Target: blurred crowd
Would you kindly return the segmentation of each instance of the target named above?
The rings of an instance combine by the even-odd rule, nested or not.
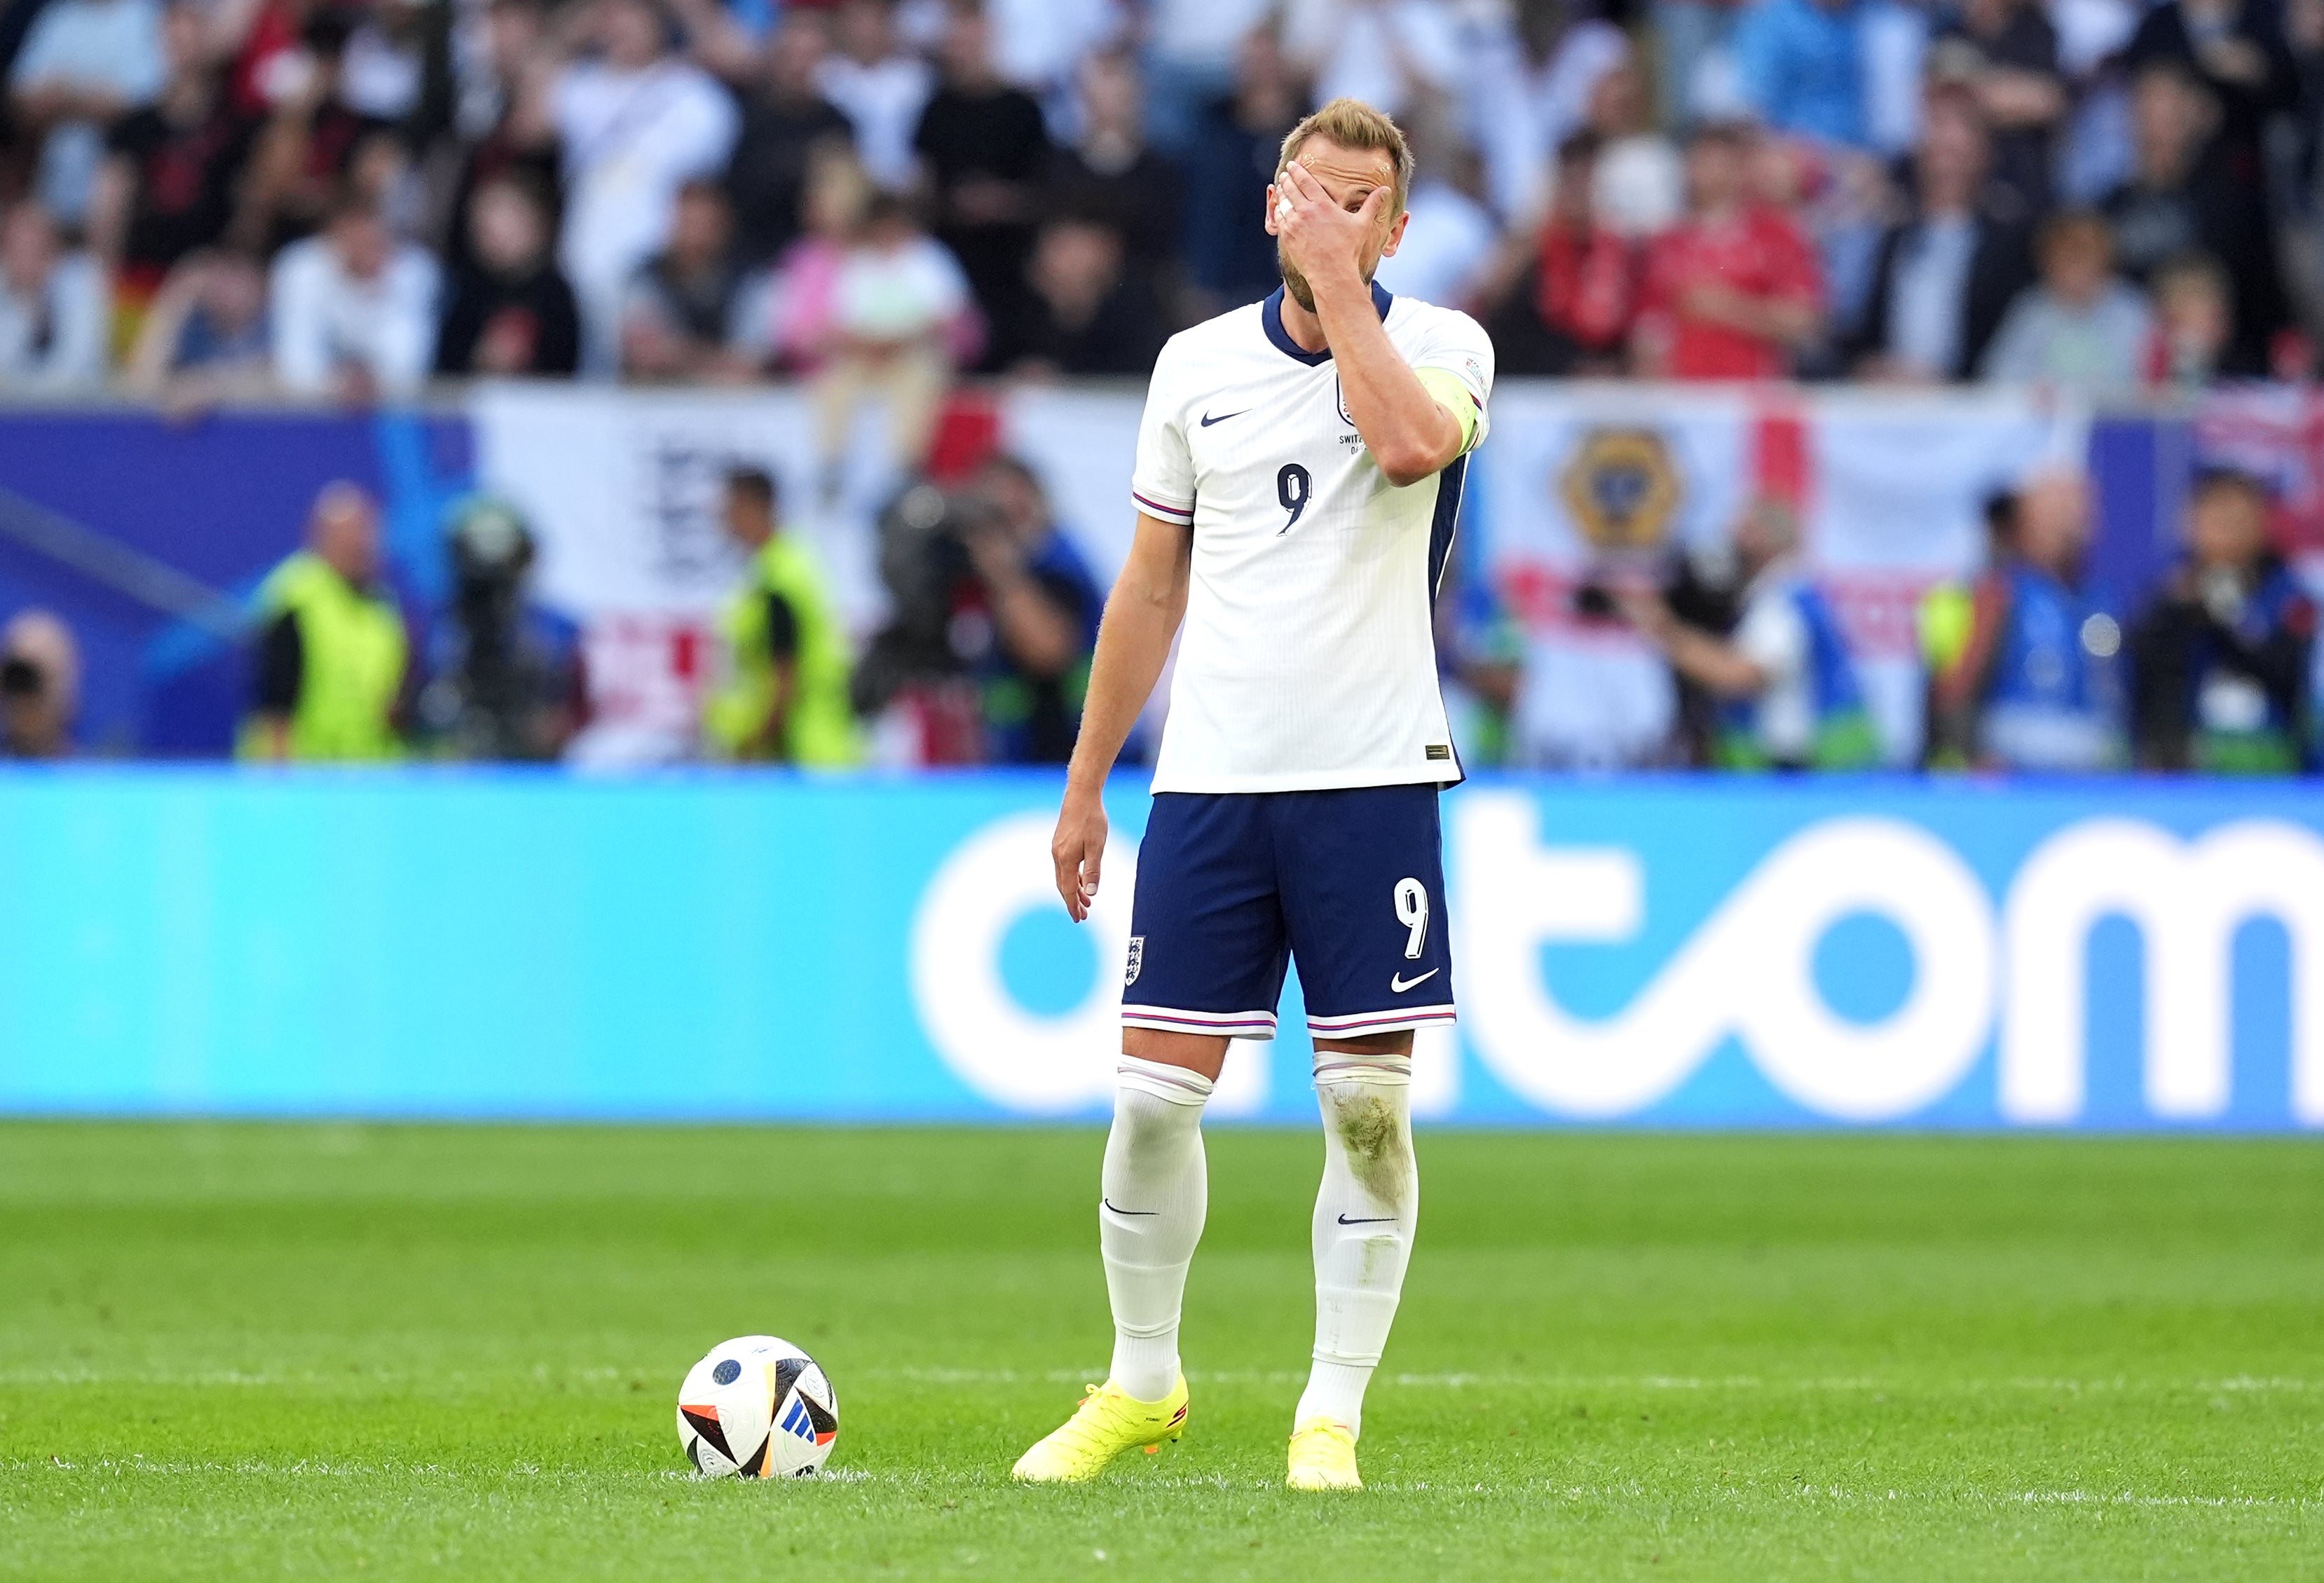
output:
[[[1410,231],[1382,283],[1483,318],[1506,375],[2024,382],[2102,398],[2312,374],[2324,315],[2324,0],[7,0],[0,5],[0,393],[123,390],[181,410],[258,395],[371,403],[472,374],[706,384],[794,378],[810,389],[825,506],[863,406],[877,404],[900,488],[877,528],[887,624],[852,634],[767,474],[726,477],[720,511],[746,575],[719,621],[697,735],[706,756],[802,763],[1055,762],[1071,748],[1102,594],[1030,469],[1002,455],[923,483],[955,378],[1141,377],[1175,328],[1266,294],[1279,278],[1259,215],[1281,136],[1315,102],[1350,93],[1397,115],[1421,157]],[[2086,587],[2087,482],[2060,474],[1994,499],[1987,566],[1920,609],[1929,765],[2294,770],[2316,761],[2314,606],[2268,547],[2261,487],[2225,473],[2198,481],[2180,566],[2137,608],[2110,609]],[[446,608],[404,609],[381,582],[377,504],[342,488],[318,501],[303,549],[261,592],[242,751],[258,758],[558,758],[588,729],[590,687],[573,624],[530,600],[530,529],[504,504],[469,502],[446,528]],[[1719,568],[1674,564],[1664,582],[1582,589],[1583,619],[1627,624],[1668,662],[1678,725],[1635,762],[1849,768],[1880,756],[1841,626],[1800,568],[1790,507],[1769,500],[1747,511]],[[45,757],[69,745],[79,661],[61,624],[30,612],[0,633],[0,717],[8,752]],[[1447,640],[1448,669],[1476,710],[1472,760],[1540,764],[1508,725],[1519,667],[1465,637]]]
[[[2127,604],[2089,575],[2094,528],[2091,484],[2082,469],[2052,463],[1987,501],[1983,561],[1969,576],[1929,588],[1915,612],[1920,704],[1916,741],[1888,741],[1869,704],[1863,661],[1830,596],[1802,559],[1800,521],[1787,501],[1755,499],[1715,553],[1673,553],[1661,568],[1628,566],[1575,593],[1577,620],[1626,625],[1660,655],[1676,703],[1667,732],[1592,750],[1582,760],[1599,768],[1655,766],[1804,772],[1868,769],[1904,760],[1931,770],[2084,775],[2130,769],[2270,777],[2324,772],[2324,699],[2316,600],[2272,543],[2272,496],[2264,481],[2227,467],[2204,468],[2193,477],[2179,525],[2180,552],[2155,585]],[[1448,672],[1473,709],[1471,759],[1518,767],[1571,767],[1573,756],[1526,741],[1516,704],[1526,677],[1518,646],[1454,641]]]
[[[1139,376],[1173,329],[1271,290],[1275,262],[1256,220],[1279,137],[1315,101],[1353,93],[1399,116],[1422,158],[1408,243],[1380,272],[1389,289],[1471,309],[1489,324],[1507,373],[2031,381],[2100,394],[2310,373],[2324,309],[2318,138],[2324,126],[2324,0],[10,0],[0,11],[7,111],[0,170],[0,389],[54,393],[113,385],[181,405],[263,392],[364,401],[410,394],[432,377],[499,374],[696,382],[810,377],[832,435],[872,396],[883,398],[898,456],[915,460],[954,373]]]
[[[1678,703],[1666,735],[1635,743],[1625,763],[1736,770],[1849,771],[1913,760],[1927,770],[2089,774],[2128,769],[2274,777],[2324,772],[2324,704],[2317,603],[2271,544],[2271,500],[2262,482],[2227,468],[2198,473],[2182,510],[2181,556],[2138,604],[2120,607],[2088,576],[2093,504],[2084,474],[2052,464],[1988,502],[1987,555],[1971,575],[1929,589],[1917,613],[1923,706],[1917,743],[1885,743],[1842,622],[1801,559],[1797,516],[1779,499],[1753,501],[1717,557],[1674,555],[1658,575],[1637,565],[1577,592],[1577,617],[1628,625],[1663,660]],[[754,465],[725,472],[717,511],[741,570],[712,628],[687,759],[817,768],[1063,764],[1075,741],[1105,594],[1024,461],[996,451],[945,486],[923,480],[896,497],[881,523],[882,571],[893,600],[887,621],[862,645],[851,639],[815,550],[790,525],[776,479]],[[437,609],[412,609],[385,572],[379,504],[354,484],[333,483],[314,502],[302,548],[272,570],[254,601],[239,757],[259,762],[549,761],[570,758],[591,722],[591,692],[579,627],[535,596],[533,533],[512,506],[484,496],[458,502],[445,522],[446,592]],[[74,752],[80,662],[71,631],[52,614],[32,609],[0,629],[0,758],[56,759]],[[1524,745],[1510,718],[1524,665],[1452,639],[1443,653],[1466,766],[1557,767]],[[1151,744],[1141,730],[1123,757],[1138,763]]]

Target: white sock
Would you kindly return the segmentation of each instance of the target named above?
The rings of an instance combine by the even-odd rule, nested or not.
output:
[[[1102,1172],[1101,1245],[1117,1334],[1110,1377],[1137,1401],[1157,1402],[1170,1393],[1179,1374],[1178,1337],[1185,1275],[1204,1227],[1207,1200],[1206,1165],[1200,1129],[1201,1112],[1213,1089],[1211,1081],[1185,1068],[1124,1056],[1119,1066],[1115,1111]]]
[[[1317,1295],[1316,1337],[1310,1378],[1295,1413],[1295,1425],[1318,1416],[1338,1421],[1360,1435],[1363,1396],[1391,1329],[1416,1224],[1419,1194],[1410,1129],[1410,1063],[1408,1057],[1317,1052],[1316,1086],[1325,1137],[1325,1167],[1312,1224]]]

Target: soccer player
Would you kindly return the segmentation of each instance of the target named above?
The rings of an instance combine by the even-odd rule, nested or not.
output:
[[[1298,1489],[1356,1488],[1362,1398],[1390,1329],[1414,1234],[1419,1197],[1408,1120],[1413,1030],[1454,1017],[1441,870],[1438,787],[1461,778],[1436,679],[1431,609],[1455,527],[1465,456],[1485,435],[1493,352],[1480,327],[1462,314],[1386,293],[1371,276],[1402,238],[1414,158],[1392,120],[1344,97],[1303,120],[1285,139],[1265,213],[1285,282],[1270,298],[1178,334],[1163,351],[1149,386],[1131,489],[1139,511],[1131,551],[1105,610],[1053,851],[1058,890],[1077,922],[1096,896],[1107,830],[1103,781],[1185,624],[1134,896],[1115,1114],[1102,1166],[1099,1233],[1117,1335],[1109,1380],[1014,1468],[1028,1482],[1085,1481],[1126,1450],[1178,1438],[1189,1410],[1177,1346],[1183,1288],[1204,1219],[1207,1185],[1199,1123],[1231,1037],[1272,1038],[1287,957],[1296,955],[1306,1001],[1327,1159],[1312,1223],[1318,1315],[1311,1378],[1293,1419],[1288,1483]]]

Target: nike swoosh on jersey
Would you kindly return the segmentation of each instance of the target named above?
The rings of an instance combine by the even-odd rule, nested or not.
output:
[[[1394,993],[1402,994],[1435,976],[1442,969],[1434,969],[1407,980],[1399,974],[1391,978],[1391,989]]]
[[[1250,410],[1245,409],[1238,411],[1214,417],[1205,412],[1199,421],[1199,427],[1208,427],[1240,416]]]

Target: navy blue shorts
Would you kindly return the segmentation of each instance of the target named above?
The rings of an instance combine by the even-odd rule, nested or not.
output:
[[[1296,956],[1313,1035],[1332,1039],[1451,1022],[1455,1015],[1445,925],[1437,786],[1416,785],[1277,793],[1157,795],[1138,859],[1122,1008],[1125,1026],[1271,1039],[1287,962]]]

